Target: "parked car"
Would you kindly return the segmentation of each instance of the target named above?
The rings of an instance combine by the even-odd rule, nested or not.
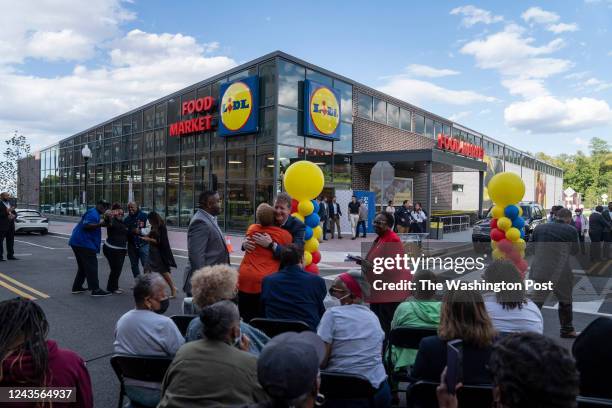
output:
[[[16,209],[17,216],[15,222],[15,233],[22,232],[28,233],[33,232],[38,232],[42,235],[48,234],[49,221],[47,217],[41,215],[39,211],[27,209]]]
[[[474,252],[481,253],[490,251],[490,222],[492,218],[491,209],[490,207],[485,218],[478,221],[473,225],[472,238]],[[546,214],[539,204],[532,202],[520,202],[519,205],[523,211],[522,217],[525,219],[525,241],[528,241],[531,233],[538,224],[546,222]]]

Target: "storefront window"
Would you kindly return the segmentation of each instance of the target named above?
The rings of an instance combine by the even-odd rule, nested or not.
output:
[[[146,183],[150,183],[154,181],[154,166],[153,159],[146,159],[144,160],[143,161],[143,170],[144,168],[143,177],[143,181]]]
[[[425,125],[425,133],[427,137],[433,138],[433,120],[428,118],[426,118]]]
[[[122,133],[123,135],[127,135],[132,133],[131,128],[131,118],[128,114],[128,116],[124,116],[122,119]],[[94,137],[92,133],[88,137],[88,142],[89,142],[93,141]]]
[[[414,132],[423,135],[425,134],[425,120],[424,116],[415,113],[414,116]]]
[[[299,114],[296,110],[279,107],[278,110],[278,142],[291,145],[304,146],[304,136],[298,136],[298,132]]]
[[[249,225],[254,222],[254,213],[253,202],[254,184],[253,180],[244,182],[235,182],[227,183],[226,202],[226,229],[234,231],[246,231]]]
[[[208,86],[201,87],[197,89],[196,97],[199,98],[201,98],[212,95],[211,94],[211,87],[210,85],[206,85]],[[169,123],[171,123],[170,120]]]
[[[121,136],[122,126],[122,124],[120,120],[116,120],[118,121],[114,121],[112,125],[112,133],[113,137]],[[75,141],[75,143],[80,143],[80,141]]]
[[[146,212],[149,212],[153,210],[153,201],[154,193],[153,184],[143,184],[143,193],[141,209]]]
[[[195,141],[196,151],[199,152],[208,152],[210,149],[210,142],[211,134],[210,132],[206,132],[201,134],[200,134],[195,137]]]
[[[299,82],[305,80],[305,69],[297,65],[280,58],[278,61],[278,104],[298,109],[302,103],[299,99],[301,93],[299,90]]]
[[[191,218],[194,212],[194,189],[192,183],[182,183],[180,187],[181,191],[180,196],[180,205],[179,226],[188,226]]]
[[[258,67],[254,66],[247,69],[231,75],[230,77],[229,75],[228,82],[236,81],[234,80],[245,78],[253,75],[257,75],[257,68]]]
[[[211,173],[216,176],[219,182],[225,179],[225,151],[214,151],[210,153],[211,167]]]
[[[156,106],[155,111],[155,126],[156,128],[165,127],[166,123],[166,110],[167,108],[166,103],[161,103]]]
[[[394,127],[398,128],[399,126],[399,107],[396,106],[388,103],[387,108],[387,124]]]
[[[440,133],[443,133],[443,129],[442,124],[436,121],[434,121],[433,137],[436,138],[437,138]]]
[[[321,73],[313,70],[307,69],[306,72],[306,79],[318,82],[325,85],[332,87],[332,78]]]
[[[227,138],[226,147],[227,149],[249,145],[253,145],[255,141],[255,134],[249,134],[245,135],[237,135],[225,137]]]
[[[132,115],[132,132],[138,132],[143,130],[143,111],[139,111],[133,114]],[[99,133],[99,131],[96,132]]]
[[[155,144],[154,133],[152,132],[147,132],[144,134],[143,153],[143,157],[146,158],[152,158],[154,155],[154,148]]]
[[[279,178],[281,181],[287,168],[293,163],[300,160],[304,160],[304,148],[300,147],[295,147],[278,145],[277,148],[277,157],[279,168],[279,173],[278,171]]]
[[[211,135],[211,150],[220,150],[225,149],[226,139],[217,135],[217,132],[212,132]]]
[[[180,146],[181,157],[190,157],[193,155],[196,142],[196,138],[204,135],[185,135],[179,138],[181,148]]]
[[[179,160],[178,156],[171,156],[167,158],[167,183],[179,183]]]
[[[334,187],[337,189],[351,189],[351,157],[348,155],[338,154],[334,154],[334,173],[333,177]]]
[[[325,151],[318,149],[310,148],[306,148],[306,160],[311,161],[319,166],[323,172],[324,178],[326,184],[331,182],[332,170],[332,151]]]
[[[367,119],[372,120],[373,101],[371,96],[365,94],[359,93],[358,96],[358,116]]]
[[[341,104],[341,120],[352,123],[353,119],[352,102],[352,85],[346,83],[336,79],[334,79],[334,83],[333,87],[340,92]]]
[[[271,143],[275,143],[275,132],[274,134],[275,126],[275,108],[273,107],[266,108],[260,109],[259,124],[259,132],[256,137],[257,137],[257,141],[256,141],[258,145]]]
[[[378,99],[374,97],[374,110],[373,117],[374,121],[385,124],[386,122],[386,102]]]
[[[275,81],[276,65],[275,60],[270,60],[259,65],[260,95],[260,107],[270,106],[274,104],[276,99],[276,90],[274,85]]]
[[[157,158],[154,160],[155,168],[155,182],[159,182],[158,183],[167,181],[166,180],[166,161],[165,157],[163,158]]]
[[[150,107],[144,111],[144,129],[146,130],[153,129],[155,121],[155,107]]]
[[[167,200],[167,205],[166,222],[168,226],[179,226],[179,205],[178,196],[179,188],[177,184],[171,183],[166,184]]]
[[[253,178],[255,174],[255,159],[254,154],[256,150],[252,147],[247,147],[240,149],[227,149],[227,176],[228,180]]]
[[[274,174],[274,154],[273,145],[257,147],[256,170],[256,179],[265,178],[273,178]]]
[[[131,173],[133,180],[134,183],[138,183],[142,182],[142,169],[141,162],[140,160],[136,160],[131,162]]]
[[[195,198],[196,202],[200,193],[205,191],[208,184],[208,178],[209,160],[208,153],[204,154],[200,154],[196,155],[195,168],[194,178],[195,180],[195,187],[196,193]]]
[[[411,112],[402,108],[401,110],[400,108],[400,128],[404,130],[411,131]]]
[[[273,202],[273,179],[258,179],[257,181],[255,203],[255,210],[259,204],[264,203],[269,203],[269,204]]]
[[[444,124],[443,127],[443,133],[446,135],[450,135],[451,133],[451,129],[449,125]]]
[[[334,142],[333,147],[334,153],[352,153],[352,125],[347,123],[340,123],[340,139]]]
[[[165,218],[166,212],[165,186],[165,184],[154,184],[154,210],[163,218]]]
[[[164,130],[159,130],[155,131],[155,156],[157,157],[161,157],[166,155],[166,131]]]

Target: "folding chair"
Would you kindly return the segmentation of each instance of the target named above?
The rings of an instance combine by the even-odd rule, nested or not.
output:
[[[410,385],[406,391],[406,400],[408,408],[438,408],[436,389],[439,383],[428,381],[419,381]],[[481,384],[479,385],[465,385],[458,390],[457,395],[459,406],[461,408],[490,408],[493,402],[492,391],[492,385],[488,384]]]
[[[577,408],[591,408],[608,407],[612,407],[612,399],[597,398],[593,397],[577,396]]]
[[[374,396],[377,391],[365,377],[356,375],[321,371],[321,380],[320,391],[325,397],[325,402],[324,407],[330,408],[339,407],[374,407]]]
[[[305,322],[297,320],[279,319],[253,318],[248,324],[264,332],[267,336],[271,338],[279,334],[286,332],[296,332],[311,331],[310,327]]]
[[[169,366],[173,359],[166,357],[144,356],[115,355],[111,357],[110,363],[120,383],[120,393],[119,397],[118,408],[122,408],[125,392],[124,378],[128,378],[143,381],[161,383]],[[136,403],[131,401],[132,408],[148,408]]]
[[[400,348],[417,349],[419,348],[420,341],[425,337],[437,335],[437,329],[435,328],[397,327],[399,328],[392,329],[389,335],[386,357],[386,363],[388,371],[395,382],[403,381],[404,382],[412,380],[408,372],[395,372],[392,360],[391,346]]]
[[[173,320],[173,321],[179,330],[181,334],[185,337],[187,332],[188,327],[190,323],[196,315],[174,315],[169,318]]]

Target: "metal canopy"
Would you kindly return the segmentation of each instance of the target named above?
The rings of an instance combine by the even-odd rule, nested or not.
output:
[[[372,152],[352,153],[353,163],[375,163],[381,161],[386,161],[391,162],[394,166],[402,168],[412,164],[412,170],[419,171],[425,171],[424,164],[428,162],[432,162],[432,171],[437,172],[460,171],[486,171],[486,163],[477,160],[436,149],[422,149],[418,150],[386,151]]]

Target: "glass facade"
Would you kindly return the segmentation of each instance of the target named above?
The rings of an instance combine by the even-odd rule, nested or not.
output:
[[[307,158],[320,165],[325,175],[326,187],[350,188],[351,174],[353,88],[351,84],[276,56],[233,73],[196,86],[67,139],[41,152],[41,184],[40,195],[42,211],[53,214],[79,216],[101,199],[124,206],[133,199],[146,211],[156,211],[164,218],[169,226],[186,227],[197,205],[198,194],[207,189],[217,189],[222,199],[222,212],[218,218],[221,228],[230,231],[244,231],[255,219],[255,209],[261,202],[271,202],[275,194],[282,190],[282,170],[295,160]],[[215,131],[190,134],[177,137],[169,137],[169,124],[192,118],[195,114],[182,116],[180,109],[182,102],[208,96],[219,97],[219,87],[222,83],[252,75],[259,75],[259,125],[257,133],[221,138]],[[338,142],[303,137],[303,82],[306,78],[335,87],[341,95],[341,120]],[[81,151],[87,143],[93,154],[86,166]],[[86,176],[87,188],[84,195]]]

